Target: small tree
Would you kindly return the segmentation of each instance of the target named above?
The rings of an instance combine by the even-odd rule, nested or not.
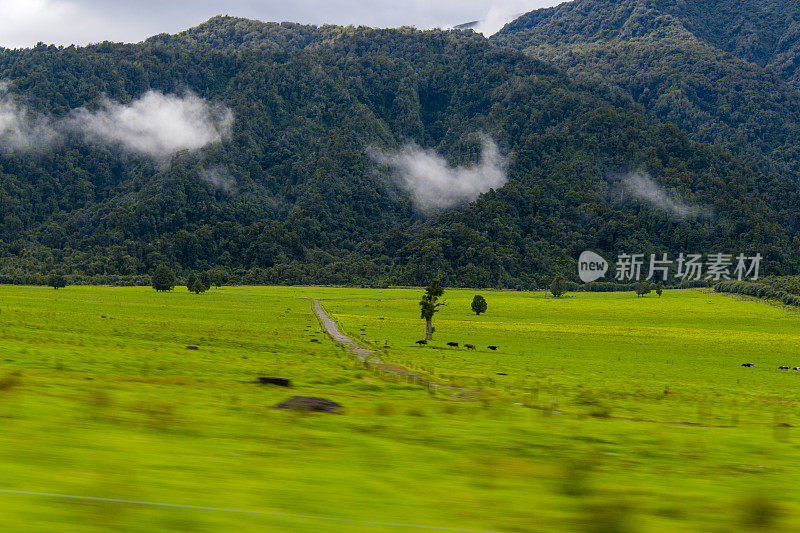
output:
[[[190,287],[188,287],[190,291],[196,294],[200,294],[206,292],[207,289],[200,276],[195,276],[194,281]]]
[[[159,292],[165,292],[174,290],[176,280],[174,272],[165,265],[163,264],[156,268],[155,272],[151,275],[152,287]]]
[[[634,290],[637,296],[638,297],[642,297],[651,292],[651,287],[649,282],[639,282],[634,285]]]
[[[487,303],[485,299],[480,295],[476,295],[473,299],[471,306],[472,311],[476,313],[476,315],[480,315],[482,313],[486,312],[487,308]]]
[[[189,291],[192,291],[195,284],[198,278],[197,274],[194,271],[190,271],[186,279],[186,286]]]
[[[66,280],[63,275],[57,274],[50,274],[47,279],[47,285],[54,288],[56,290],[62,288],[66,286]]]
[[[210,272],[204,270],[198,277],[206,291],[212,287],[212,278]]]
[[[425,340],[432,340],[434,329],[432,326],[432,318],[442,304],[437,302],[439,297],[443,296],[444,290],[440,285],[440,281],[436,277],[427,288],[419,303],[421,310],[421,318],[426,319],[426,335]]]
[[[554,297],[558,298],[565,294],[567,290],[567,286],[565,278],[561,275],[558,275],[552,282],[550,286],[550,291]]]
[[[223,284],[223,280],[222,273],[218,270],[213,272],[212,277],[212,281],[214,285],[218,288],[220,288]]]
[[[663,285],[661,282],[657,282],[655,286],[655,291],[659,298],[660,297],[661,297],[663,290]]]

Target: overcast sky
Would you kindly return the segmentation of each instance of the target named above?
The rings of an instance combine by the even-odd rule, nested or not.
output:
[[[11,48],[32,46],[39,42],[68,45],[105,41],[139,42],[149,36],[163,32],[174,33],[194,26],[217,14],[225,14],[267,21],[292,21],[311,24],[365,25],[379,27],[414,26],[420,28],[447,27],[479,19],[484,21],[480,29],[486,34],[492,34],[517,15],[534,9],[555,5],[564,0],[260,0],[0,0],[0,46]]]

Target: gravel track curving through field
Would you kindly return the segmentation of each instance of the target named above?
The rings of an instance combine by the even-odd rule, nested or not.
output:
[[[422,374],[394,365],[383,362],[376,352],[363,347],[351,338],[343,334],[334,320],[326,313],[319,300],[314,299],[313,304],[314,312],[323,327],[332,340],[344,348],[366,366],[403,379],[435,391],[442,391],[457,399],[471,401],[479,400],[480,393],[477,391],[439,384],[432,381]]]

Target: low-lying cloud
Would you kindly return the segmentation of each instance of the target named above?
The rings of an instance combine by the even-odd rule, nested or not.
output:
[[[398,151],[369,148],[368,153],[373,160],[379,164],[390,168],[398,185],[408,193],[416,208],[426,214],[471,202],[490,189],[502,187],[507,181],[506,170],[509,162],[501,153],[496,143],[487,136],[481,136],[482,152],[479,163],[473,166],[450,166],[446,159],[431,149],[425,149],[414,143],[407,143],[403,149]]]
[[[59,137],[47,118],[31,112],[25,106],[20,103],[14,95],[8,92],[9,85],[8,81],[0,81],[0,153],[20,152],[29,151],[49,146]]]
[[[474,28],[475,31],[488,37],[498,32],[508,23],[534,8],[533,4],[542,3],[528,0],[505,0],[492,4],[484,18],[479,21]]]
[[[233,118],[232,112],[226,107],[212,104],[192,93],[180,95],[166,95],[151,90],[138,99],[126,104],[121,104],[105,97],[96,111],[82,108],[73,111],[70,120],[71,127],[79,132],[91,143],[118,145],[123,150],[162,159],[180,150],[195,151],[209,144],[216,143],[229,136]]]
[[[0,153],[27,152],[45,148],[66,137],[83,139],[88,142],[112,146],[156,159],[163,159],[181,150],[195,151],[229,137],[234,115],[228,107],[211,103],[190,92],[179,95],[166,95],[152,90],[128,104],[122,104],[104,97],[96,111],[83,107],[72,111],[68,117],[61,119],[30,111],[17,96],[9,91],[10,83],[6,80],[0,80]]]
[[[665,211],[677,218],[688,218],[709,217],[713,216],[713,211],[707,207],[689,204],[679,197],[669,194],[665,189],[655,182],[649,174],[642,172],[635,172],[621,177],[620,182],[622,186],[623,192]]]
[[[214,188],[227,194],[235,193],[236,180],[229,174],[227,167],[216,165],[209,168],[203,169],[198,173],[201,180],[207,183]]]

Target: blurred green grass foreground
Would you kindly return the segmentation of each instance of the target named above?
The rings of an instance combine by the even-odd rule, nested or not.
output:
[[[636,298],[633,293],[577,294],[554,300],[541,293],[452,290],[434,319],[435,341],[420,347],[425,322],[419,318],[419,289],[383,289],[227,287],[196,296],[183,289],[161,294],[147,288],[69,287],[60,290],[3,286],[0,290],[0,531],[160,532],[164,531],[391,532],[418,526],[456,530],[519,532],[799,531],[800,527],[800,372],[777,370],[778,366],[800,367],[800,316],[796,311],[700,290],[666,291],[662,297]],[[365,367],[325,335],[311,308],[317,298],[346,334],[374,350],[383,361],[456,389],[421,387],[390,372]],[[345,406],[340,415],[276,410],[271,407],[295,395],[324,397]],[[18,493],[29,492],[190,506],[168,507]],[[291,378],[292,388],[257,384],[259,375]],[[476,317],[469,305],[477,292],[486,297],[488,312]],[[454,389],[470,390],[471,402],[450,393]]]

